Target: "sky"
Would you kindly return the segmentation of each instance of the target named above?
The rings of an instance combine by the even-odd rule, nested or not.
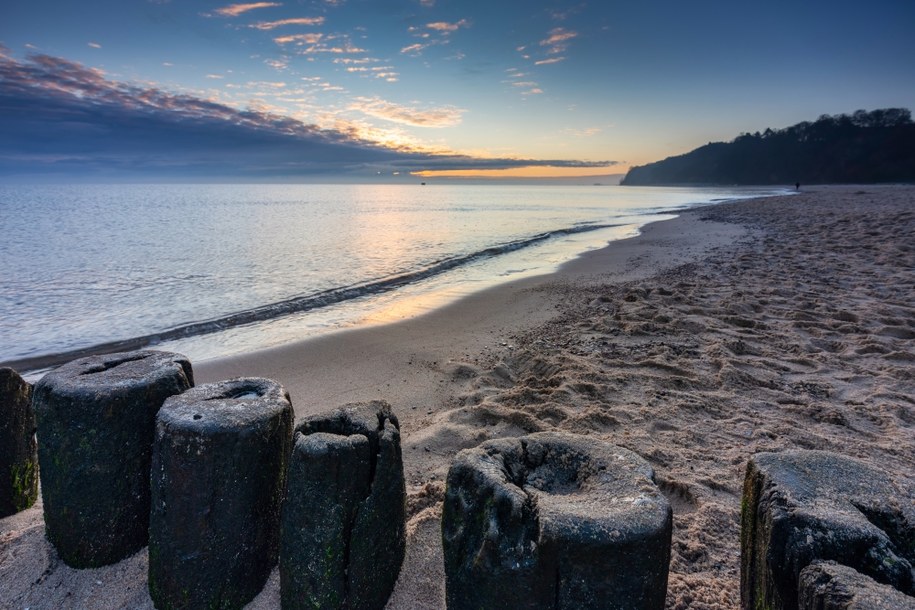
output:
[[[446,175],[586,176],[624,173],[629,167],[684,153],[711,141],[729,141],[741,133],[783,127],[819,116],[890,107],[915,108],[915,3],[910,0],[830,1],[645,0],[641,2],[521,0],[285,0],[236,3],[199,0],[4,0],[0,13],[0,179],[37,176],[203,180],[295,180],[405,176],[431,179]]]

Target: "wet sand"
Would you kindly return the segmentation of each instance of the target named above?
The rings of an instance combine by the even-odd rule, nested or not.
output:
[[[389,608],[444,608],[439,519],[444,477],[453,454],[486,439],[556,429],[597,436],[637,452],[654,466],[659,484],[674,508],[673,550],[667,604],[669,608],[738,608],[740,495],[746,461],[754,452],[801,448],[825,449],[863,458],[915,485],[915,238],[915,187],[860,187],[812,187],[799,195],[733,203],[686,212],[677,219],[648,225],[641,236],[583,255],[554,274],[489,289],[431,313],[395,324],[348,331],[271,350],[194,365],[198,384],[239,375],[272,377],[287,386],[298,416],[330,409],[347,402],[380,398],[390,402],[401,420],[410,519],[407,557]],[[111,567],[78,571],[63,565],[45,540],[40,506],[0,521],[0,608],[151,608],[145,580],[146,550]],[[250,608],[279,608],[276,572]]]

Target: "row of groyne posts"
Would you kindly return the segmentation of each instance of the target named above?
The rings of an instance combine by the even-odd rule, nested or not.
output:
[[[385,402],[357,403],[295,422],[289,395],[277,382],[260,378],[240,378],[195,387],[191,364],[185,357],[168,352],[144,351],[79,359],[45,375],[33,388],[11,369],[0,369],[0,518],[25,509],[36,500],[40,475],[46,535],[63,561],[76,569],[118,563],[148,544],[148,589],[156,608],[241,608],[259,593],[278,562],[282,608],[379,609],[387,604],[406,552],[406,495],[397,418]],[[565,608],[663,609],[671,551],[672,511],[647,462],[633,452],[590,437],[546,431],[522,437],[492,440],[457,454],[449,471],[441,518],[448,609]],[[756,454],[748,463],[744,485],[741,532],[741,602],[744,609],[915,608],[915,492],[866,462],[819,450]]]

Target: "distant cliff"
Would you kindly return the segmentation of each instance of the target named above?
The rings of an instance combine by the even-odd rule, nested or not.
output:
[[[759,185],[778,184],[915,182],[915,124],[908,109],[894,108],[867,112],[861,109],[850,115],[822,116],[814,122],[803,122],[780,130],[766,129],[764,133],[742,134],[731,142],[710,143],[685,154],[631,169],[620,184],[628,185],[747,184]]]

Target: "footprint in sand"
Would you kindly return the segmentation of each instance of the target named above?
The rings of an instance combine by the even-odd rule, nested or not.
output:
[[[480,369],[476,366],[460,362],[449,362],[445,368],[445,374],[449,377],[451,381],[456,382],[467,381],[479,377],[480,373]]]
[[[859,355],[878,354],[887,354],[890,350],[882,344],[874,342],[865,342],[860,347],[855,350],[855,353]]]
[[[901,326],[885,326],[876,333],[882,336],[906,340],[915,339],[915,330]]]
[[[698,500],[692,491],[689,484],[681,481],[665,479],[661,477],[656,477],[656,482],[659,488],[670,504],[675,515],[683,515],[693,512],[698,508],[699,504]]]
[[[833,315],[833,319],[843,322],[858,323],[859,321],[858,316],[851,312],[845,310],[841,310]]]

